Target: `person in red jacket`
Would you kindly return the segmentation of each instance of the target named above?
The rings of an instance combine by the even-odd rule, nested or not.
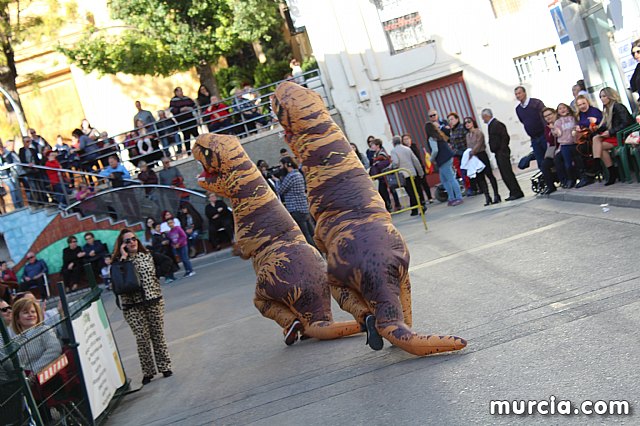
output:
[[[62,172],[58,172],[54,170],[47,169],[46,173],[49,179],[50,184],[52,188],[53,192],[52,196],[57,202],[61,206],[66,206],[63,184],[62,176]],[[45,166],[52,169],[61,169],[61,164],[56,160],[57,152],[53,151],[49,151],[47,155],[47,160]]]

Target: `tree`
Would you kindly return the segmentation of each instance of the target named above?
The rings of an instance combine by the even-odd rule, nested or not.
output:
[[[195,67],[201,83],[207,85],[215,94],[220,93],[211,67],[219,58],[237,49],[242,42],[252,37],[259,38],[266,33],[261,21],[263,16],[272,24],[268,11],[270,7],[277,12],[277,3],[273,0],[249,0],[259,12],[257,21],[245,7],[237,7],[245,0],[112,0],[109,5],[112,17],[122,21],[128,28],[118,34],[109,34],[92,27],[86,36],[72,47],[59,47],[68,58],[86,72],[96,71],[109,74],[120,72],[137,75],[157,75],[166,76]],[[239,27],[236,10],[245,18],[255,23]]]
[[[46,6],[46,10],[39,8],[30,8],[32,1],[9,0],[0,0],[0,86],[5,89],[22,110],[22,106],[16,84],[18,73],[16,68],[14,48],[22,43],[28,37],[30,42],[36,42],[45,37],[54,35],[64,22],[66,18],[60,13],[58,0],[50,0],[41,3],[37,6]],[[67,9],[66,17],[70,17],[76,11],[71,3]],[[15,112],[8,100],[4,98],[5,108],[11,113]]]

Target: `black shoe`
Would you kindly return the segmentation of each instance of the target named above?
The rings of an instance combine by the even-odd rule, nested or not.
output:
[[[293,344],[297,341],[299,337],[299,333],[303,331],[303,326],[299,320],[295,320],[289,328],[289,329],[285,335],[284,341],[287,346],[289,346]]]
[[[521,195],[509,196],[510,197],[506,198],[506,201],[513,201],[524,197],[524,195],[523,194],[519,194]]]
[[[617,171],[617,168],[614,166],[610,166],[612,167],[608,167],[609,174],[609,178],[607,182],[606,182],[604,186],[609,186],[615,183],[619,179]]]
[[[419,211],[416,209],[415,209],[411,212],[410,216],[415,216],[419,215]]]
[[[501,202],[502,200],[500,196],[501,195],[496,194],[494,197],[493,204],[497,204]]]
[[[167,370],[162,373],[165,378],[169,377],[173,375],[173,372],[171,370]]]
[[[595,179],[584,176],[586,177],[582,177],[579,182],[575,187],[576,189],[581,188],[594,183],[594,180]]]
[[[375,316],[369,314],[365,319],[365,324],[366,328],[367,338],[366,344],[370,346],[374,350],[382,350],[384,343],[382,339],[375,326],[376,320]]]
[[[545,189],[541,194],[544,195],[548,195],[552,193],[557,191],[556,187],[554,186],[553,186]]]
[[[488,206],[492,204],[493,204],[491,199],[487,194],[486,199],[486,201],[484,205],[484,206]]]
[[[144,376],[142,380],[142,385],[145,385],[150,383],[150,382],[153,378],[153,376]]]

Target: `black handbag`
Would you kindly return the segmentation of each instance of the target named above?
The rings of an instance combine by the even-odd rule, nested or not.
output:
[[[131,261],[115,261],[111,267],[111,276],[112,288],[115,295],[129,294],[138,292],[142,289],[139,275],[134,265]]]

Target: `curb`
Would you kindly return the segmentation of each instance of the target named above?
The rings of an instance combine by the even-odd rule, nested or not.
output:
[[[599,205],[602,204],[608,204],[611,206],[631,208],[636,208],[640,209],[640,199],[635,199],[612,196],[596,194],[591,194],[572,192],[559,192],[559,191],[549,195],[548,198],[556,200]]]

